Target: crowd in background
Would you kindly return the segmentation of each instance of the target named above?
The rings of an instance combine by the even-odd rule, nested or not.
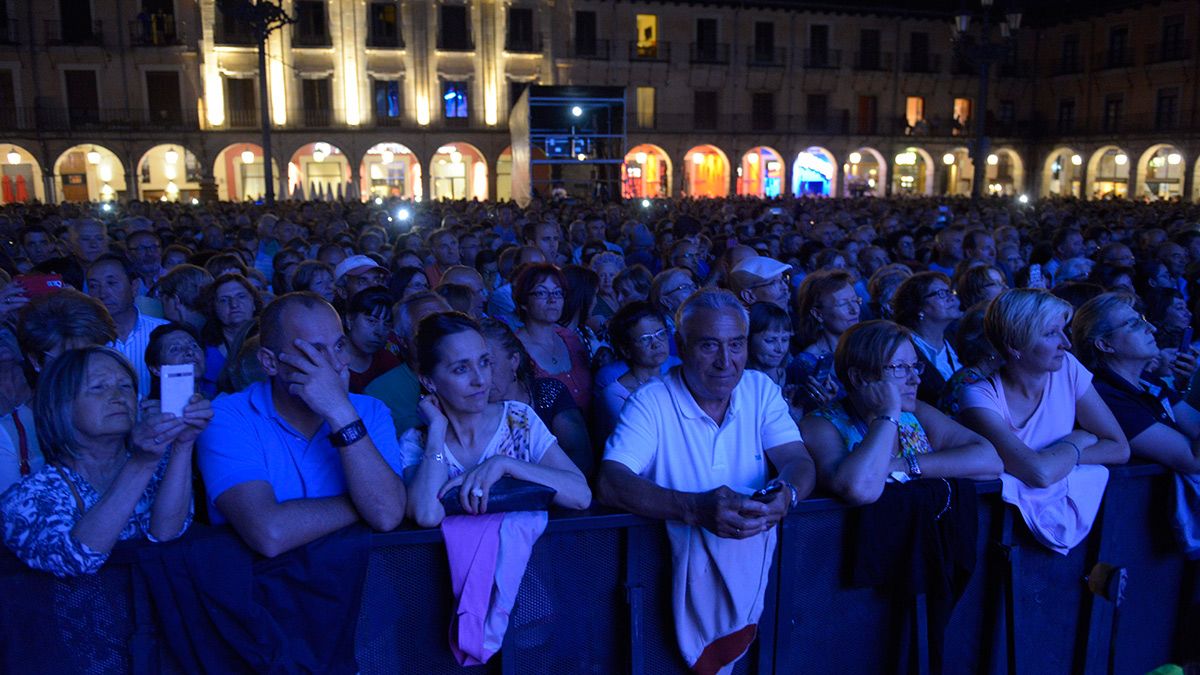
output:
[[[232,487],[257,480],[275,488],[269,503],[305,498],[344,499],[333,509],[285,515],[314,536],[362,517],[378,529],[440,523],[444,492],[460,486],[465,512],[484,511],[487,491],[504,474],[555,487],[559,507],[587,508],[593,485],[602,501],[636,510],[641,502],[621,496],[612,439],[632,435],[627,413],[643,390],[689,364],[768,380],[813,462],[817,490],[856,504],[874,502],[888,483],[943,477],[1005,479],[1005,494],[1048,547],[1066,551],[1091,522],[1051,523],[1041,493],[1072,475],[1070,500],[1092,515],[1103,492],[1103,466],[1141,457],[1189,475],[1200,473],[1200,398],[1194,317],[1200,314],[1200,205],[1177,203],[915,199],[733,199],[610,203],[557,200],[520,207],[506,203],[323,202],[85,205],[11,205],[0,209],[0,506],[6,544],[31,565],[63,575],[95,571],[118,539],[175,539],[194,518],[233,525],[253,548],[272,555],[302,540],[275,531],[258,502]],[[332,477],[284,491],[267,459],[258,475],[231,449],[247,427],[245,409],[286,419],[282,445],[333,436]],[[158,409],[163,367],[192,363],[195,394],[179,416]],[[732,316],[744,338],[710,345],[699,322],[683,317],[689,299],[712,317]],[[508,441],[494,442],[491,412],[507,421]],[[288,414],[280,392],[293,394],[308,416]],[[813,487],[786,481],[792,506]],[[764,524],[740,496],[742,522]],[[743,526],[714,527],[723,536],[744,537]],[[322,389],[341,380],[350,400]],[[354,454],[368,435],[378,454]]]

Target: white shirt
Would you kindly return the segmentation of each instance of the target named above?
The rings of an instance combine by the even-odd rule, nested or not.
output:
[[[119,337],[111,346],[128,358],[138,376],[138,390],[139,400],[145,399],[149,395],[151,379],[145,359],[145,353],[149,340],[150,334],[156,327],[168,323],[168,321],[147,316],[138,311],[137,319],[133,329],[127,337],[123,339]]]
[[[961,366],[956,354],[948,340],[944,340],[942,350],[938,351],[930,344],[914,332],[912,336],[916,346],[937,370],[943,379],[948,381]]]
[[[606,444],[604,459],[621,463],[635,473],[669,489],[691,492],[703,492],[725,485],[737,491],[745,493],[764,487],[767,479],[767,461],[763,450],[802,440],[800,432],[791,417],[777,385],[761,372],[746,370],[733,390],[728,410],[720,427],[699,406],[683,381],[682,367],[676,367],[661,379],[648,382],[631,395],[625,404],[616,427]]]

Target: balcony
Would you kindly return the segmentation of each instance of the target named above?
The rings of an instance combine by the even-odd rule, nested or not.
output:
[[[195,130],[198,126],[196,110],[158,111],[130,108],[89,108],[40,107],[9,109],[0,114],[0,128],[20,130],[67,131],[144,131],[148,132],[163,131]]]
[[[803,67],[807,69],[836,69],[840,68],[841,62],[841,54],[840,50],[823,49],[807,49],[801,51],[801,56]]]
[[[66,23],[47,19],[44,23],[44,42],[48,45],[104,46],[102,21],[89,22],[76,22]]]
[[[747,63],[750,67],[767,68],[783,68],[786,64],[787,53],[785,48],[767,48],[756,46],[747,47]]]
[[[328,32],[319,33],[315,32],[308,32],[294,31],[292,37],[292,46],[295,48],[323,48],[332,46],[331,37]]]
[[[256,128],[261,126],[261,117],[258,109],[229,109],[226,114],[226,126],[230,128]]]
[[[1128,49],[1098,51],[1093,60],[1094,67],[1098,69],[1116,69],[1134,66],[1134,61],[1132,51]]]
[[[891,53],[871,50],[872,51],[859,51],[854,53],[854,70],[859,71],[886,71],[891,69],[892,57]]]
[[[656,116],[654,130],[664,133],[718,133],[739,134],[769,132],[786,133],[801,132],[832,135],[842,135],[850,133],[849,112],[844,109],[836,109],[824,114],[806,118],[802,115],[758,114],[741,114],[719,115],[703,112],[692,114],[661,114]]]
[[[730,47],[728,43],[699,42],[689,44],[689,63],[696,64],[725,65],[730,63]]]
[[[384,49],[405,49],[405,43],[401,34],[397,29],[390,32],[380,31],[369,31],[366,46],[367,48]]]
[[[637,41],[630,41],[629,46],[629,60],[634,61],[670,62],[670,42],[660,41],[647,45],[639,45]]]
[[[470,36],[460,35],[447,35],[439,32],[436,49],[445,52],[472,52],[476,49],[474,43]]]
[[[590,60],[596,60],[607,61],[611,59],[611,42],[608,40],[591,40],[593,41],[569,43],[568,47],[568,51],[575,59]]]
[[[540,54],[543,50],[543,40],[541,32],[530,35],[506,35],[504,50],[509,53],[526,54]]]
[[[1176,40],[1175,41],[1146,45],[1146,64],[1153,64],[1180,61],[1190,59],[1192,55],[1192,46],[1189,40]]]
[[[288,117],[289,121],[294,120],[299,121],[303,124],[305,128],[327,128],[333,126],[334,120],[334,114],[332,110],[327,109],[303,108],[291,112]]]
[[[937,73],[941,71],[941,67],[940,56],[926,53],[909,53],[904,55],[903,70],[908,73]]]
[[[136,47],[159,47],[176,46],[182,43],[177,35],[174,15],[158,14],[149,17],[144,21],[135,20],[128,23],[130,44]]]

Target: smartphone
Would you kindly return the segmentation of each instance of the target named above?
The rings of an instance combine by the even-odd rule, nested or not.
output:
[[[1042,272],[1041,264],[1031,264],[1029,267],[1029,271],[1028,288],[1045,288],[1045,281]]]
[[[62,277],[58,274],[42,274],[37,273],[33,274],[16,275],[13,280],[22,287],[29,298],[33,299],[44,296],[64,288]]]
[[[770,214],[777,216],[783,215],[784,209],[780,207],[774,207],[769,210]]]
[[[830,376],[834,369],[834,359],[832,354],[826,354],[819,357],[814,371],[813,376],[818,382],[824,383]]]
[[[1190,350],[1193,339],[1193,330],[1191,327],[1187,327],[1184,332],[1179,347],[1180,351]]]
[[[775,495],[782,491],[783,487],[782,483],[774,483],[756,491],[751,495],[751,499],[763,503],[769,503],[775,496]]]
[[[194,393],[195,378],[194,364],[162,365],[160,373],[160,388],[161,392],[160,401],[162,413],[170,413],[182,418],[184,408]]]

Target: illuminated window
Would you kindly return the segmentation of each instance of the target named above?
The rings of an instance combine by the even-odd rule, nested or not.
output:
[[[402,116],[401,93],[400,81],[392,80],[374,80],[373,85],[373,94],[375,118],[378,123],[387,123],[396,121]]]
[[[906,98],[906,123],[910,130],[916,127],[918,123],[924,119],[924,112],[925,102],[923,97],[915,96],[910,96]]]
[[[444,81],[442,89],[442,94],[444,110],[444,116],[446,120],[455,119],[466,120],[469,115],[467,88],[467,82]]]
[[[965,98],[955,98],[953,104],[953,111],[954,131],[955,135],[961,135],[967,132],[972,118],[972,103],[971,99]]]
[[[655,89],[652,87],[637,87],[636,94],[636,100],[637,122],[639,128],[650,129],[655,127]]]
[[[638,14],[636,18],[637,38],[636,46],[637,50],[637,56],[645,58],[656,58],[658,54],[658,24],[656,15]]]

